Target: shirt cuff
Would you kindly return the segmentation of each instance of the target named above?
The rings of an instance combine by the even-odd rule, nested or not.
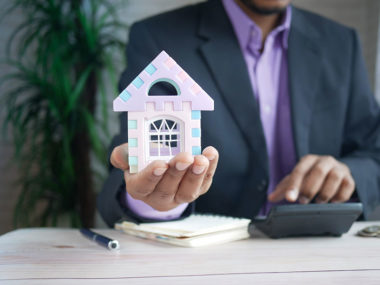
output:
[[[142,218],[158,220],[163,220],[161,221],[177,219],[183,214],[189,203],[184,203],[171,210],[167,211],[160,211],[156,210],[141,200],[137,200],[133,198],[127,193],[125,197],[126,201],[125,201],[128,208],[133,212]]]

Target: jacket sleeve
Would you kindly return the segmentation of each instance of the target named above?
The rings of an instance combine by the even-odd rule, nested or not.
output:
[[[112,227],[114,223],[122,219],[137,222],[152,222],[153,220],[140,217],[127,208],[124,202],[126,189],[123,172],[109,165],[109,174],[104,184],[100,193],[97,198],[97,207],[102,217],[108,226]],[[154,37],[142,23],[137,23],[132,26],[130,30],[129,41],[126,51],[127,61],[127,69],[124,70],[119,81],[118,89],[121,91],[145,68],[154,57],[158,55],[161,50],[154,39]],[[127,112],[122,112],[119,117],[120,121],[120,132],[113,139],[109,149],[109,158],[112,151],[115,147],[124,143],[128,142],[127,117]],[[194,205],[190,204],[180,218],[186,217],[191,214]]]
[[[364,207],[364,218],[367,218],[369,213],[379,204],[380,200],[380,108],[373,95],[370,86],[357,34],[353,30],[353,56],[351,72],[351,92],[346,115],[346,122],[344,132],[344,143],[342,147],[342,157],[340,161],[346,164],[350,169],[356,184],[356,191],[358,196]]]

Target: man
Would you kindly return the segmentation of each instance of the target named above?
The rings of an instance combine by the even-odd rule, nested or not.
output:
[[[346,202],[350,199],[359,200],[364,204],[364,218],[380,201],[380,111],[370,90],[357,36],[354,31],[331,21],[289,5],[290,0],[210,0],[210,1],[163,14],[137,23],[131,28],[129,44],[127,49],[128,67],[121,76],[119,89],[123,90],[143,68],[162,50],[166,50],[215,101],[215,112],[202,112],[202,144],[207,147],[199,157],[181,152],[168,163],[155,161],[138,174],[129,174],[128,167],[126,114],[121,114],[121,133],[113,139],[112,148],[110,175],[98,199],[99,210],[109,226],[121,218],[143,221],[173,219],[188,215],[192,210],[252,218],[258,214],[266,214],[274,203]]]

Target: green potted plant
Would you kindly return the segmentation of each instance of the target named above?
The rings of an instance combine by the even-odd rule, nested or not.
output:
[[[127,28],[117,18],[115,4],[122,3],[109,0],[12,0],[6,14],[11,15],[16,8],[25,12],[25,19],[14,31],[8,43],[6,64],[10,71],[0,80],[6,90],[1,97],[5,120],[4,127],[9,129],[15,148],[15,161],[18,165],[21,191],[15,210],[15,226],[41,225],[56,225],[64,215],[70,217],[71,226],[83,226],[90,227],[94,225],[95,202],[95,175],[91,165],[91,160],[94,156],[102,165],[106,165],[107,112],[108,107],[106,97],[105,84],[107,80],[112,79],[111,85],[116,87],[115,74],[115,53],[119,53],[125,44],[115,36],[116,30]],[[101,110],[101,116],[96,116],[96,110]]]

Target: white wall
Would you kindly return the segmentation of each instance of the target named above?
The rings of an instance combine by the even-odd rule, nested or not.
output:
[[[380,14],[379,12],[378,21],[378,25],[377,44],[377,58],[376,62],[375,79],[375,94],[378,101],[380,104]]]

